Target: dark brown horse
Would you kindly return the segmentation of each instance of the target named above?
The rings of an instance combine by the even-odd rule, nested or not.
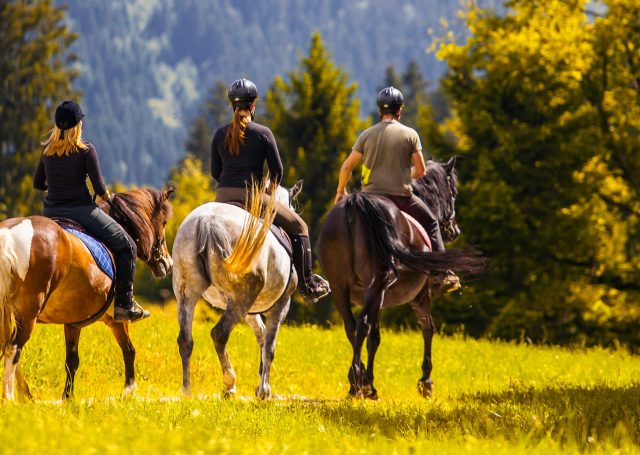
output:
[[[484,260],[476,250],[453,250],[442,253],[430,253],[420,233],[402,214],[392,201],[383,196],[364,193],[352,193],[330,210],[321,228],[318,244],[318,258],[331,285],[334,302],[343,319],[347,336],[353,348],[353,358],[349,373],[350,388],[349,395],[377,399],[377,392],[373,385],[374,375],[374,358],[380,342],[379,318],[381,309],[409,303],[417,315],[424,339],[424,356],[418,388],[423,396],[430,396],[433,390],[431,349],[434,326],[431,314],[431,275],[452,270],[460,275],[480,273],[484,266]],[[445,164],[428,161],[425,177],[413,181],[414,192],[426,202],[440,223],[444,242],[452,242],[460,233],[455,217],[455,201],[457,194],[454,158]],[[366,366],[361,360],[362,346],[366,338],[368,357]],[[362,305],[363,309],[356,320],[352,311],[352,305]]]
[[[113,281],[98,268],[90,252],[78,238],[62,229],[50,219],[38,216],[4,220],[0,225],[0,355],[5,357],[3,397],[14,401],[14,386],[16,371],[22,348],[28,340],[37,322],[63,324],[66,344],[66,367],[67,375],[63,398],[68,398],[73,391],[75,373],[79,365],[78,346],[81,328],[98,320],[103,321],[110,328],[122,350],[125,366],[125,393],[135,390],[134,362],[135,350],[128,334],[128,323],[115,323],[112,317],[112,307],[104,313],[105,304]],[[136,242],[138,257],[150,266],[155,276],[164,277],[171,271],[172,263],[164,238],[164,228],[170,212],[170,204],[167,200],[173,190],[163,191],[141,189],[115,195],[110,205],[103,204],[101,208],[119,222]]]

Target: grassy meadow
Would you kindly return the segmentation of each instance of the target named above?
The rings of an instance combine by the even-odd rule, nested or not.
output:
[[[64,384],[64,344],[62,327],[39,325],[24,351],[21,364],[35,400],[29,402],[0,404],[0,443],[3,453],[142,453],[493,453],[640,453],[640,359],[620,350],[541,347],[437,336],[434,341],[434,367],[435,397],[427,401],[415,391],[422,358],[422,339],[418,331],[384,332],[376,363],[376,381],[380,402],[346,400],[350,348],[341,327],[325,330],[314,327],[284,327],[279,336],[271,383],[276,398],[264,403],[252,397],[258,382],[258,350],[252,330],[243,324],[233,332],[228,346],[238,378],[238,397],[234,400],[221,399],[222,378],[209,333],[219,314],[200,304],[194,330],[195,347],[192,362],[192,398],[181,397],[181,366],[176,341],[178,331],[175,305],[153,308],[153,317],[130,328],[136,349],[138,391],[134,397],[121,398],[124,380],[120,350],[107,327],[98,323],[84,330],[80,342],[80,367],[76,380],[76,398],[63,404],[59,400]]]

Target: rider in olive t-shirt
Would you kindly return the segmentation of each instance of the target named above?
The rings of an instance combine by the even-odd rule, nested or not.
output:
[[[398,122],[404,102],[402,93],[394,87],[388,87],[380,91],[377,102],[381,121],[364,131],[357,139],[350,154],[342,165],[335,202],[339,202],[346,194],[345,186],[351,174],[352,169],[358,162],[363,161],[362,174],[362,192],[383,194],[395,203],[400,209],[415,218],[426,230],[430,238],[433,250],[440,252],[445,251],[438,221],[424,202],[412,193],[411,178],[423,177],[426,168],[422,154],[422,147],[416,131]]]
[[[362,188],[363,192],[377,193],[400,196],[412,196],[411,177],[412,155],[422,150],[420,140],[416,131],[396,121],[389,121],[383,120],[363,132],[357,139],[352,149],[363,153]]]

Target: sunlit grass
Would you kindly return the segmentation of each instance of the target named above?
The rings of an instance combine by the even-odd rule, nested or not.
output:
[[[418,331],[384,332],[376,364],[376,384],[381,400],[377,402],[346,401],[350,347],[340,326],[327,331],[312,327],[284,327],[280,334],[272,374],[272,389],[279,398],[263,403],[252,397],[258,382],[259,355],[253,332],[243,324],[232,333],[228,348],[238,377],[238,399],[231,401],[221,399],[222,382],[219,364],[208,333],[219,315],[201,306],[194,328],[195,347],[192,362],[192,398],[181,397],[181,366],[176,341],[178,331],[175,305],[153,308],[153,318],[130,327],[135,346],[138,390],[134,398],[121,399],[124,380],[121,353],[108,328],[98,323],[82,331],[75,400],[62,404],[58,402],[64,383],[64,342],[61,327],[39,325],[24,352],[21,363],[35,400],[28,403],[0,405],[0,435],[4,452],[67,451],[195,452],[236,453],[258,452],[423,453],[532,453],[602,451],[636,452],[640,436],[640,359],[622,351],[537,347],[437,336],[434,342],[434,365],[435,397],[429,401],[419,397],[416,388],[422,357],[422,339]]]

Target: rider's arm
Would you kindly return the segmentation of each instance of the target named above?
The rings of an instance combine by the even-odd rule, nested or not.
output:
[[[88,146],[86,160],[87,173],[93,187],[94,192],[103,198],[105,198],[108,192],[101,173],[97,154],[95,149],[92,144]]]
[[[361,162],[363,155],[362,153],[354,149],[350,154],[345,160],[342,165],[340,170],[339,179],[335,201],[335,203],[339,202],[346,194],[346,185],[350,179],[353,168],[359,163]]]
[[[421,150],[417,150],[411,155],[413,166],[411,169],[411,179],[415,179],[423,177],[426,173],[426,167],[422,152]]]
[[[44,166],[43,158],[41,155],[33,180],[33,184],[34,188],[43,191],[47,191],[46,176]]]
[[[267,130],[264,135],[265,146],[266,146],[265,153],[267,164],[269,170],[271,183],[271,189],[273,190],[282,179],[283,171],[283,166],[273,133],[269,130]]]
[[[211,174],[214,179],[218,182],[222,171],[222,162],[221,157],[217,149],[217,140],[220,129],[214,136],[211,146]]]

